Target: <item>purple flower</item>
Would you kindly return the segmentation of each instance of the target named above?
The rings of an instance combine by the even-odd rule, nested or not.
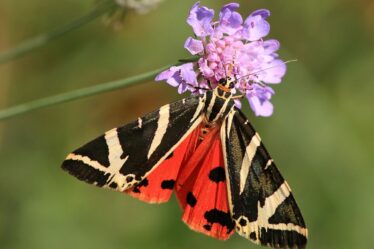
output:
[[[199,53],[203,52],[204,48],[203,46],[203,42],[199,40],[193,39],[192,37],[188,37],[186,41],[184,47],[193,55],[199,54]]]
[[[231,3],[226,5],[221,9],[221,11],[219,15],[219,31],[226,34],[231,35],[238,31],[241,27],[243,20],[240,14],[238,12],[234,11],[239,8],[239,4],[235,3]]]
[[[190,11],[190,13],[187,19],[187,23],[193,28],[195,34],[199,37],[204,37],[211,34],[213,32],[213,28],[211,22],[214,16],[214,10],[208,8],[204,6],[203,7],[199,7],[200,2],[196,2],[193,6]]]
[[[267,83],[270,84],[274,84],[281,83],[282,77],[285,75],[286,71],[286,66],[284,62],[278,59],[274,60],[272,60],[272,61],[264,65],[264,68],[267,70],[264,70],[258,74],[261,75],[262,81]]]
[[[243,27],[243,30],[242,34],[244,38],[250,41],[255,41],[260,39],[264,37],[269,33],[270,29],[270,25],[266,20],[267,17],[270,16],[270,11],[263,9],[255,11],[245,20]]]
[[[193,68],[193,63],[187,63],[180,66],[174,66],[156,76],[155,80],[157,81],[166,80],[166,82],[172,86],[177,87],[178,87],[178,92],[181,93],[185,92],[187,90],[194,90],[193,86],[198,86],[197,80],[197,76]]]
[[[241,15],[236,11],[240,5],[236,3],[231,3],[223,6],[220,12],[218,21],[213,21],[214,11],[204,6],[200,6],[198,1],[191,9],[187,21],[192,27],[197,39],[189,37],[183,46],[192,54],[200,57],[197,62],[189,63],[168,69],[157,76],[155,80],[166,80],[168,84],[178,88],[178,93],[189,91],[195,94],[200,94],[206,91],[197,88],[208,88],[208,81],[212,87],[216,87],[220,79],[230,76],[237,80],[236,86],[232,93],[245,95],[256,116],[270,116],[273,111],[273,106],[270,101],[274,91],[268,84],[275,84],[280,83],[286,71],[286,64],[278,58],[277,52],[280,46],[279,42],[273,39],[263,40],[270,30],[270,25],[266,20],[270,15],[270,11],[262,9],[252,12],[244,21]],[[240,109],[241,101],[235,101],[236,106]]]
[[[257,84],[254,84],[252,89],[248,90],[246,94],[247,99],[248,98],[250,106],[254,111],[256,116],[262,116],[267,117],[272,115],[273,111],[273,106],[270,100],[274,92],[272,88],[265,86],[261,86]]]

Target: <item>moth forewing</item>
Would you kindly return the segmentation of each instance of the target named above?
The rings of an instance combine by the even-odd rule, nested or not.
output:
[[[244,237],[251,240],[256,243],[275,247],[286,248],[304,248],[307,240],[307,230],[300,211],[295,201],[288,185],[279,172],[263,144],[258,134],[250,124],[245,116],[240,110],[236,109],[229,131],[227,125],[230,123],[228,118],[225,123],[225,132],[220,133],[223,140],[228,183],[227,189],[230,193],[229,200],[231,213],[236,225],[236,231]]]
[[[63,163],[62,168],[80,180],[100,187],[109,188],[122,192],[138,184],[162,162],[198,125],[202,120],[202,110],[204,106],[204,100],[203,96],[193,96],[164,106],[132,122],[121,127],[112,129],[101,136],[84,145],[68,155]]]

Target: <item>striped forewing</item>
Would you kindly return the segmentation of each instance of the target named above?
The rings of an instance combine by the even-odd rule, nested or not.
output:
[[[102,187],[123,191],[136,185],[157,167],[202,121],[202,113],[205,101],[204,96],[193,96],[161,107],[161,108],[121,127],[110,130],[101,136],[86,144],[69,154],[63,163],[62,167],[71,174],[81,180]]]
[[[307,230],[303,218],[287,183],[283,178],[274,163],[264,146],[259,135],[250,124],[245,116],[240,110],[233,108],[225,120],[221,128],[221,137],[223,144],[223,148],[225,161],[229,203],[232,217],[236,224],[236,231],[242,236],[258,244],[266,245],[278,248],[304,248],[307,241]]]

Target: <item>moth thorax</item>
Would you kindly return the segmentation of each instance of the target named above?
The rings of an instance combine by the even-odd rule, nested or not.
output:
[[[231,88],[232,90],[235,86],[235,80],[230,77],[225,77],[227,78],[223,78],[219,80],[218,85],[219,88],[226,92],[231,92]]]
[[[232,93],[230,92],[225,91],[218,87],[216,92],[219,97],[226,99],[230,98],[232,95]]]

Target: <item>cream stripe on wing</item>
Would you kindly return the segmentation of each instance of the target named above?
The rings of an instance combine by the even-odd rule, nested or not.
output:
[[[274,215],[275,212],[279,205],[281,205],[290,194],[291,192],[289,187],[286,181],[284,181],[284,183],[271,195],[265,199],[264,207],[260,207],[260,202],[258,202],[258,217],[257,222],[261,225],[263,224],[267,226],[269,225],[268,222],[269,218]]]
[[[195,119],[197,119],[201,114],[202,109],[203,109],[205,104],[204,103],[206,99],[206,97],[205,97],[206,95],[204,95],[204,97],[201,98],[199,98],[199,103],[193,116],[191,120],[190,119],[190,123],[195,121]]]
[[[308,237],[308,232],[307,228],[302,227],[298,225],[291,223],[267,224],[266,225],[260,224],[256,222],[250,222],[244,229],[245,234],[242,234],[246,237],[250,237],[249,236],[251,232],[255,232],[256,233],[256,237],[259,238],[261,237],[261,228],[278,230],[283,231],[294,231],[306,237]]]
[[[227,138],[231,137],[230,136],[230,132],[232,124],[233,118],[235,114],[235,111],[233,107],[226,118],[227,120],[227,125],[226,130]]]
[[[307,237],[308,233],[306,228],[300,226],[292,223],[288,223],[270,224],[269,220],[275,213],[277,208],[289,197],[291,193],[291,189],[285,180],[284,183],[270,196],[265,199],[264,207],[260,207],[260,203],[258,201],[258,217],[256,222],[251,222],[250,227],[259,233],[258,227],[263,227],[266,229],[274,229],[286,231],[295,231]]]
[[[267,170],[269,166],[271,166],[273,163],[273,159],[269,159],[264,169],[265,170]]]
[[[138,117],[138,128],[142,128],[142,122],[143,122],[142,118]]]
[[[118,187],[116,189],[120,191],[123,191],[129,187],[126,185],[125,176],[120,173],[119,172],[118,167],[105,167],[96,161],[92,160],[88,157],[87,156],[83,156],[71,153],[71,155],[70,153],[66,159],[67,160],[71,160],[80,161],[87,165],[91,166],[91,167],[101,171],[105,173],[105,174],[109,174],[109,176],[107,181],[103,187],[105,187],[109,186],[112,182],[116,183]],[[128,155],[126,158],[122,159],[123,163],[118,165],[123,165],[127,160],[129,157]]]
[[[157,125],[157,128],[154,135],[147,157],[149,159],[150,157],[160,144],[162,139],[166,133],[169,122],[170,114],[170,106],[168,105],[164,105],[166,106],[161,107],[159,111],[159,117]]]
[[[215,122],[216,121],[220,119],[220,117],[221,119],[223,115],[221,114],[224,114],[225,111],[229,102],[229,101],[226,100],[225,102],[217,114],[213,121]]]
[[[249,144],[246,148],[246,150],[242,163],[240,171],[240,194],[243,192],[244,188],[249,172],[252,162],[257,150],[257,148],[261,143],[261,139],[258,134],[257,132],[252,138]]]
[[[229,205],[230,213],[233,214],[233,204],[231,190],[230,179],[229,175],[228,168],[227,151],[226,144],[229,134],[229,132],[227,128],[229,121],[231,126],[230,116],[227,116],[222,125],[220,130],[220,134],[222,149],[224,161],[224,166],[226,179],[227,195]],[[231,121],[232,120],[233,114],[231,117]]]
[[[69,154],[65,160],[69,160],[80,161],[94,168],[104,172],[108,172],[108,168],[104,166],[97,161],[95,160],[91,160],[89,157],[76,154],[72,153],[70,154]]]
[[[257,205],[258,211],[257,220],[252,222],[248,222],[248,218],[241,216],[236,220],[237,225],[241,227],[238,231],[240,234],[249,239],[254,240],[248,236],[253,232],[256,234],[256,238],[255,243],[260,243],[259,239],[261,236],[261,228],[278,230],[283,231],[294,231],[307,237],[308,237],[308,230],[301,226],[292,223],[288,223],[270,224],[269,219],[275,214],[276,210],[290,195],[291,191],[286,181],[270,196],[265,199],[265,202],[262,208],[259,201]],[[246,225],[240,226],[238,221],[242,219],[247,221]]]
[[[210,119],[210,115],[211,115],[214,104],[215,104],[216,96],[215,94],[212,94],[212,97],[210,101],[208,106],[206,115],[208,119],[209,121]]]
[[[115,129],[110,130],[105,133],[105,139],[108,147],[109,153],[108,157],[110,165],[109,168],[110,168],[110,172],[116,173],[117,175],[127,159],[121,159],[122,153],[123,155],[123,150],[119,140],[117,128],[113,128]]]

